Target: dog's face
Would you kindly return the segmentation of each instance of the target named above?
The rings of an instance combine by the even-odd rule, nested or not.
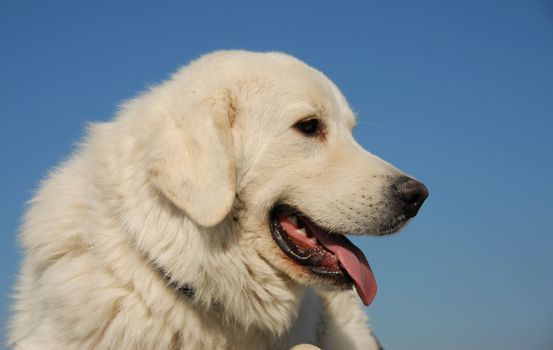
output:
[[[288,56],[277,54],[253,54],[223,80],[224,84],[211,88],[219,93],[199,101],[209,101],[202,113],[206,114],[195,130],[177,134],[168,130],[167,138],[186,143],[185,150],[176,145],[172,150],[176,159],[163,159],[152,172],[158,187],[176,204],[187,212],[198,223],[205,226],[215,226],[229,214],[237,218],[241,236],[239,241],[260,257],[260,262],[302,284],[345,289],[355,286],[364,304],[370,303],[376,291],[376,283],[363,253],[346,238],[346,234],[386,235],[398,231],[407,220],[415,215],[428,194],[424,185],[406,176],[397,169],[359,146],[352,136],[355,118],[345,99],[335,85],[321,73]],[[185,179],[179,178],[171,162],[194,162],[191,174],[188,170]],[[226,65],[219,62],[217,67],[224,73]],[[163,171],[168,166],[174,169]]]

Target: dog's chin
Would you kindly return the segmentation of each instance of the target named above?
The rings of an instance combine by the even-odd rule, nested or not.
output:
[[[345,237],[346,232],[342,233],[325,229],[317,224],[314,220],[303,214],[300,210],[288,205],[278,204],[272,209],[269,216],[269,226],[272,237],[276,244],[285,255],[283,270],[293,279],[303,284],[313,285],[325,289],[339,289],[343,290],[355,288],[364,304],[369,305],[376,293],[376,282],[369,265],[363,253]],[[379,225],[382,229],[372,235],[381,235],[393,233],[400,229],[407,220],[399,217],[384,225]]]

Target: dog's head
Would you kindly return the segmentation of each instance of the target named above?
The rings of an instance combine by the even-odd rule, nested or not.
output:
[[[224,52],[206,56],[177,73],[169,83],[170,89],[163,94],[163,99],[172,99],[170,104],[160,102],[160,111],[171,117],[163,122],[150,153],[149,173],[152,182],[159,191],[198,225],[205,227],[228,226],[228,217],[234,218],[239,237],[233,242],[278,273],[302,284],[348,289],[354,286],[365,304],[370,303],[376,292],[376,283],[363,253],[346,238],[346,234],[384,235],[396,232],[412,217],[416,215],[428,194],[425,186],[359,146],[352,136],[355,118],[344,97],[333,83],[320,72],[287,55],[275,53]]]

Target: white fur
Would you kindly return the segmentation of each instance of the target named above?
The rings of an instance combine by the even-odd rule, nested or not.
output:
[[[285,54],[232,51],[209,54],[178,71],[170,80],[123,105],[114,121],[92,125],[79,150],[45,180],[25,215],[20,239],[26,253],[18,284],[8,343],[18,349],[280,349],[307,342],[325,349],[378,349],[357,296],[351,291],[342,291],[328,285],[289,260],[270,237],[267,214],[276,201],[285,200],[329,228],[361,234],[386,207],[380,191],[399,171],[356,145],[350,133],[356,119],[339,91],[322,73]],[[308,139],[293,128],[294,123],[307,116],[318,116],[327,126],[326,140]],[[161,267],[175,284],[193,286],[196,292],[192,300],[177,292],[154,266]]]

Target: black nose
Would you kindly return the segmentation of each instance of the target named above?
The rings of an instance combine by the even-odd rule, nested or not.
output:
[[[407,177],[402,177],[394,186],[395,191],[398,197],[401,201],[403,206],[403,211],[405,215],[409,218],[414,217],[417,213],[425,200],[428,196],[428,191],[425,185],[411,178]]]

